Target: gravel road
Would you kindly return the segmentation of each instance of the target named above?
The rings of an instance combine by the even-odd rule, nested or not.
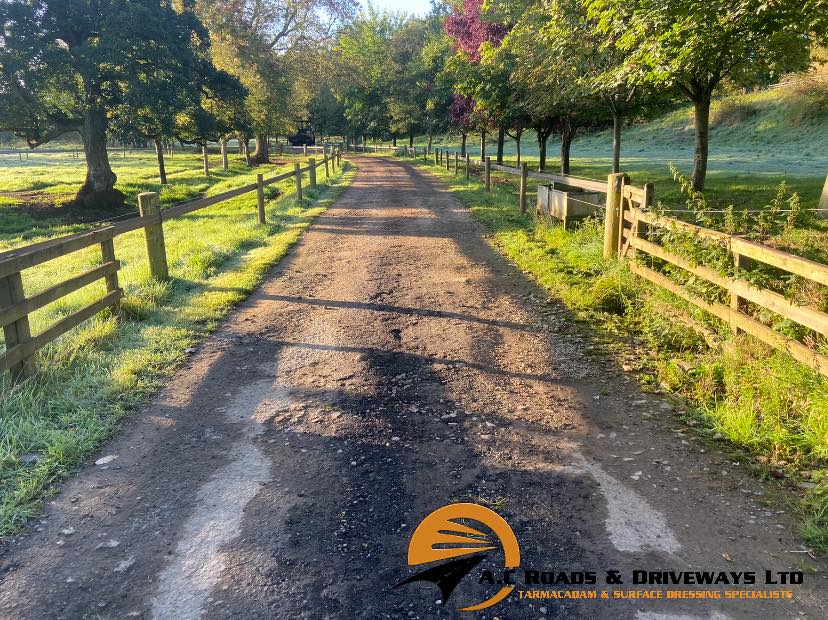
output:
[[[241,618],[470,618],[456,609],[486,598],[487,585],[478,583],[481,569],[503,570],[496,551],[466,577],[443,606],[437,586],[423,581],[393,588],[416,571],[405,562],[411,532],[428,513],[452,501],[488,505],[506,519],[520,542],[521,568],[559,572],[616,570],[629,579],[616,590],[643,590],[631,582],[632,570],[755,571],[808,570],[792,600],[750,601],[700,600],[532,600],[514,594],[476,618],[634,618],[639,619],[828,617],[826,570],[802,553],[793,518],[767,499],[772,492],[721,454],[697,441],[661,398],[639,392],[634,381],[609,362],[565,310],[488,246],[467,211],[432,179],[400,161],[362,155],[353,159],[360,170],[351,188],[310,229],[254,295],[241,305],[152,401],[68,483],[21,535],[0,546],[0,618]],[[567,590],[561,585],[533,589]]]

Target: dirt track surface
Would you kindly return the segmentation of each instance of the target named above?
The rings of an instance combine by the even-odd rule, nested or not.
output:
[[[628,590],[633,569],[757,571],[813,567],[793,533],[794,521],[765,502],[763,485],[683,432],[661,399],[639,393],[632,381],[600,356],[564,310],[490,249],[466,210],[432,180],[398,161],[360,156],[355,184],[313,226],[267,280],[100,454],[118,456],[104,465],[86,465],[21,536],[0,548],[0,618],[418,618],[475,617],[455,609],[482,600],[495,591],[478,583],[480,568],[503,569],[497,552],[466,577],[443,607],[435,584],[420,582],[392,589],[416,571],[405,564],[412,529],[432,510],[457,500],[489,505],[508,521],[520,542],[522,568],[552,571],[620,570]],[[826,617],[826,572],[808,573],[792,601],[521,601],[516,593],[477,616],[485,618],[735,618]]]

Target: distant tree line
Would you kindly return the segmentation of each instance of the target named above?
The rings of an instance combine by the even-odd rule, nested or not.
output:
[[[471,134],[479,135],[483,155],[490,137],[495,137],[496,158],[502,162],[505,138],[512,137],[520,160],[522,137],[528,129],[537,136],[541,169],[546,168],[546,145],[552,135],[559,137],[561,170],[568,173],[572,140],[584,127],[613,127],[612,170],[620,169],[622,128],[627,122],[681,99],[694,106],[695,145],[694,188],[703,189],[707,167],[711,100],[716,89],[765,83],[808,65],[812,47],[823,41],[828,27],[828,0],[460,0],[434,0],[431,12],[421,19],[359,6],[353,0],[3,0],[0,7],[0,131],[11,132],[33,148],[75,131],[83,138],[87,176],[74,201],[80,208],[117,209],[124,203],[107,155],[107,139],[155,144],[161,183],[165,183],[164,153],[172,140],[203,147],[215,141],[225,152],[228,139],[237,138],[247,164],[268,162],[268,137],[292,133],[308,123],[316,134],[362,141],[375,137],[413,143],[415,135],[459,134],[463,151]]]
[[[344,119],[330,125],[333,131],[394,138],[450,130],[459,134],[463,151],[470,132],[481,135],[481,151],[485,154],[487,136],[496,136],[496,159],[502,162],[505,137],[512,137],[520,160],[522,135],[531,129],[538,138],[541,170],[546,166],[546,144],[551,135],[559,136],[561,172],[569,172],[571,144],[577,133],[587,127],[613,127],[612,168],[620,170],[622,128],[625,123],[683,100],[693,104],[695,133],[694,188],[703,189],[707,169],[711,97],[717,89],[769,83],[785,73],[808,68],[811,49],[825,37],[828,8],[827,0],[707,0],[455,0],[434,4],[430,16],[417,20],[367,9],[341,31],[334,47],[335,69],[330,88],[343,107]]]

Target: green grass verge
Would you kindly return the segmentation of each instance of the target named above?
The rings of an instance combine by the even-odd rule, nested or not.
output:
[[[36,150],[31,152],[29,160],[19,161],[16,156],[0,154],[0,250],[26,243],[44,235],[66,234],[83,229],[84,225],[66,225],[62,205],[71,200],[83,182],[86,171],[84,158],[73,159],[70,153],[41,153]],[[236,154],[229,156],[229,170],[222,171],[219,155],[210,154],[210,177],[205,177],[202,170],[202,155],[189,152],[176,152],[174,157],[166,159],[167,185],[160,185],[155,154],[147,151],[131,151],[125,159],[120,152],[110,152],[110,164],[117,177],[116,188],[125,193],[127,205],[132,205],[137,215],[137,195],[142,192],[160,192],[162,206],[220,192],[233,187],[255,181],[256,172],[263,172],[267,178],[274,169],[287,170],[286,164],[306,159],[290,155],[274,156],[274,163],[249,168]]]
[[[224,316],[262,281],[269,268],[279,261],[315,217],[327,208],[352,180],[354,170],[348,163],[344,173],[339,171],[313,189],[306,189],[301,205],[292,193],[293,179],[267,187],[267,226],[257,225],[255,192],[164,223],[171,281],[163,284],[149,278],[142,230],[115,238],[116,255],[121,261],[120,281],[125,290],[120,321],[110,314],[100,314],[46,347],[39,358],[40,373],[19,385],[10,385],[7,372],[0,380],[0,537],[15,532],[55,487],[55,483],[66,476],[117,430],[118,421],[154,394],[161,384],[188,357],[185,349],[206,338]],[[101,262],[98,248],[89,248],[24,272],[26,292],[33,292]],[[34,332],[102,295],[102,285],[87,287],[30,316]]]
[[[627,371],[634,372],[646,390],[670,392],[686,399],[686,416],[696,430],[725,451],[737,446],[748,454],[759,473],[782,473],[802,489],[802,533],[809,546],[828,553],[828,381],[782,353],[761,345],[745,334],[733,339],[727,327],[663,290],[652,286],[634,276],[622,262],[603,260],[603,224],[592,220],[570,231],[554,225],[536,224],[532,216],[519,214],[515,181],[495,173],[492,193],[486,193],[480,180],[467,180],[421,160],[416,164],[440,179],[487,229],[493,246],[525,272],[531,274],[550,294],[563,300],[585,323],[600,328],[594,332]],[[729,341],[724,352],[708,345],[708,340]]]

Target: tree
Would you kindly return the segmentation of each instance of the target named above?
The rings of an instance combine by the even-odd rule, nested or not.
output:
[[[309,112],[308,116],[312,126],[324,136],[330,136],[335,135],[344,136],[346,132],[345,111],[343,106],[333,93],[330,84],[321,84],[309,105]]]
[[[515,25],[504,40],[503,47],[510,50],[515,59],[515,68],[511,76],[526,91],[535,128],[538,134],[542,163],[545,158],[545,141],[556,124],[561,125],[551,112],[556,109],[571,117],[577,113],[580,122],[602,122],[606,113],[600,109],[603,105],[613,121],[613,172],[620,170],[621,131],[625,117],[636,112],[653,98],[652,91],[642,86],[604,79],[605,75],[624,62],[624,54],[617,48],[617,38],[596,32],[596,22],[589,18],[587,0],[549,0],[539,3],[522,0],[496,0],[495,5],[499,13],[514,21]],[[591,111],[590,118],[584,118],[587,110]]]
[[[168,3],[157,0],[8,0],[0,4],[0,19],[4,25],[0,32],[0,126],[24,138],[31,148],[44,144],[68,132],[79,131],[83,141],[87,168],[86,179],[77,194],[75,204],[80,207],[109,210],[123,205],[123,194],[114,188],[116,177],[110,166],[106,146],[110,122],[121,104],[128,100],[145,100],[154,86],[145,79],[135,79],[138,68],[154,65],[153,72],[165,74],[176,71],[183,58],[170,55],[169,50],[186,55],[188,42],[199,46],[202,33],[186,2],[179,12]]]
[[[405,24],[405,18],[400,14],[376,11],[370,4],[367,9],[361,12],[353,23],[344,28],[334,48],[337,70],[337,96],[343,104],[349,129],[355,136],[361,135],[364,141],[367,135],[378,136],[390,131],[390,121],[388,103],[397,69],[392,56],[392,43],[395,36]]]
[[[417,100],[422,109],[421,124],[427,136],[429,149],[435,135],[448,129],[450,122],[450,107],[454,100],[454,80],[446,65],[446,60],[451,53],[450,41],[444,34],[442,25],[443,17],[438,4],[426,20],[429,26],[428,35],[420,52],[419,61],[421,66],[417,80]]]
[[[812,14],[819,2],[794,3],[787,0],[709,0],[705,2],[694,0],[589,0],[590,15],[597,20],[599,32],[617,39],[617,48],[626,54],[622,64],[606,72],[605,79],[610,82],[656,86],[673,86],[694,105],[695,147],[692,185],[697,191],[704,188],[708,162],[710,105],[714,90],[726,79],[737,84],[752,85],[760,75],[776,75],[807,67],[809,46],[808,32],[818,18]]]
[[[250,120],[246,110],[241,104],[247,92],[238,79],[223,70],[217,69],[205,58],[200,65],[199,80],[202,86],[198,97],[192,99],[189,107],[176,115],[174,134],[181,142],[201,145],[204,159],[204,173],[209,176],[209,167],[207,143],[211,141],[218,141],[235,130],[245,136],[250,132]]]
[[[291,132],[299,120],[307,120],[310,95],[307,89],[307,74],[319,46],[324,46],[354,15],[356,4],[353,0],[199,0],[199,11],[209,25],[215,41],[215,61],[218,66],[239,77],[248,92],[246,104],[253,126],[256,148],[253,158],[258,164],[269,160],[268,135]]]
[[[498,152],[498,163],[502,163],[503,139],[508,123],[507,116],[511,111],[508,106],[513,102],[508,70],[500,63],[484,60],[484,49],[498,48],[508,30],[507,26],[492,20],[485,12],[483,0],[463,0],[452,6],[452,13],[445,18],[445,31],[450,38],[456,54],[449,62],[448,68],[455,78],[457,92],[475,100],[478,112],[476,116],[481,133],[481,158],[485,158],[487,129],[492,122],[499,123]]]
[[[413,145],[414,133],[423,123],[425,111],[423,86],[433,81],[436,77],[435,68],[429,63],[423,61],[423,49],[437,31],[439,35],[439,25],[432,19],[408,19],[392,37],[391,59],[395,69],[393,77],[389,82],[388,105],[390,128],[394,145],[396,146],[396,136],[400,134],[408,136],[409,147]]]
[[[209,37],[205,29],[192,12],[188,12],[181,16],[191,21],[191,27],[170,33],[164,37],[169,45],[165,51],[168,61],[162,64],[143,64],[136,67],[132,77],[133,85],[123,93],[121,101],[113,110],[111,128],[113,133],[124,138],[135,137],[151,140],[155,147],[161,185],[167,184],[164,157],[164,141],[174,137],[178,115],[199,105],[203,93],[200,87],[194,87],[216,79],[210,75],[214,70],[209,61]],[[171,29],[180,26],[179,22],[163,24]],[[190,35],[197,34],[195,39]]]
[[[467,138],[469,131],[474,128],[477,123],[475,119],[475,101],[470,97],[466,97],[455,93],[449,111],[452,125],[460,131],[461,135],[461,156],[465,157],[466,153]]]

